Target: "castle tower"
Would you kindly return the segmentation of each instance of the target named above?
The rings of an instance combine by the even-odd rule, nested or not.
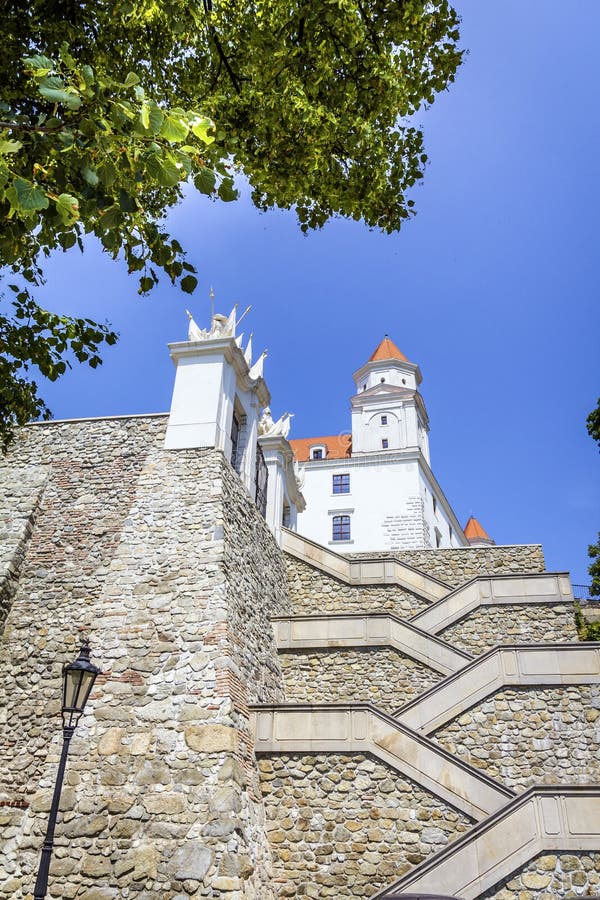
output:
[[[366,362],[354,374],[355,393],[351,399],[351,434],[294,440],[290,442],[300,465],[307,507],[298,517],[298,531],[307,537],[345,552],[426,548],[445,548],[465,546],[467,541],[452,509],[431,469],[428,437],[429,421],[425,404],[419,390],[422,378],[419,366],[409,360],[386,334]]]
[[[471,516],[465,525],[464,532],[466,538],[471,546],[485,546],[494,545],[495,541],[491,539],[485,530],[479,522],[474,516]]]
[[[409,361],[386,334],[367,362],[353,374],[357,394],[351,399],[352,415],[352,449],[353,455],[384,450],[396,450],[410,448],[419,448],[429,464],[428,428],[429,424],[425,405],[418,390],[422,377],[419,367]]]

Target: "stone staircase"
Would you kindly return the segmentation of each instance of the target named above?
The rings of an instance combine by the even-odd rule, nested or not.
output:
[[[600,884],[600,644],[579,644],[573,620],[573,596],[566,573],[486,572],[485,547],[481,552],[482,574],[456,587],[391,557],[347,559],[295,534],[284,533],[284,549],[290,560],[290,594],[297,613],[272,620],[289,697],[302,696],[310,702],[254,705],[251,715],[280,897],[383,898],[401,892],[453,893],[466,899],[537,900],[582,895]],[[520,746],[526,746],[527,790],[514,772]],[[373,704],[371,696],[386,695],[387,712]],[[493,778],[486,767],[493,756]]]

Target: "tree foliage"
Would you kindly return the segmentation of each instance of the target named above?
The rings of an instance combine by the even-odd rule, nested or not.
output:
[[[28,291],[43,282],[43,260],[52,250],[82,247],[84,235],[94,235],[110,255],[124,257],[143,294],[155,285],[161,272],[190,293],[196,285],[195,270],[163,225],[166,212],[181,198],[185,183],[220,202],[235,199],[233,172],[244,172],[258,208],[294,208],[303,230],[322,226],[332,215],[346,216],[390,233],[415,212],[410,190],[422,176],[426,162],[422,131],[410,118],[452,82],[461,60],[457,15],[445,0],[324,0],[316,4],[301,0],[203,0],[48,0],[16,0],[3,13],[3,53],[0,59],[0,265],[24,278],[26,295],[2,319],[3,347],[13,374],[34,363],[48,377],[58,374],[56,364],[75,343],[89,348],[88,362],[99,361],[98,344],[116,337],[107,326],[92,326],[93,336],[79,320],[50,320]],[[25,360],[29,337],[10,358],[24,307],[52,363],[45,371],[33,357]],[[2,415],[17,421],[44,406],[34,391],[21,410],[2,407]]]
[[[600,596],[600,532],[597,543],[589,545],[588,550],[588,554],[592,561],[588,569],[589,573],[592,577],[592,581],[590,591],[593,596]],[[590,413],[587,418],[587,426],[588,434],[600,445],[600,397],[596,406]]]

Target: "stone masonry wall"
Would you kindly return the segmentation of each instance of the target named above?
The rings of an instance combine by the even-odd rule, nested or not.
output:
[[[103,671],[72,744],[51,872],[50,897],[108,900],[135,895],[144,900],[214,897],[220,900],[272,900],[270,858],[257,773],[249,746],[247,702],[283,697],[270,616],[289,612],[284,573],[273,538],[221,453],[209,450],[164,451],[165,418],[134,418],[50,424],[23,429],[8,459],[0,460],[0,468],[49,465],[49,478],[21,566],[20,578],[0,644],[0,786],[1,898],[22,900],[31,890],[60,750],[60,667],[77,653],[80,632],[89,634],[95,659]]]
[[[574,604],[549,604],[524,604],[489,606],[481,606],[468,615],[442,631],[438,637],[476,656],[499,644],[549,642],[574,642],[578,640],[574,617]]]
[[[388,611],[404,618],[409,618],[429,605],[426,601],[407,590],[394,585],[353,586],[349,585],[298,559],[285,553],[291,604],[294,615],[302,615],[332,613],[375,612]]]
[[[387,557],[394,558],[442,581],[453,587],[457,587],[478,576],[518,573],[539,573],[545,571],[545,563],[541,545],[532,544],[441,549],[403,550],[383,553],[365,553],[347,554],[348,558],[358,558]]]
[[[471,822],[468,818],[409,780],[402,777],[377,761],[359,754],[345,755],[323,754],[319,755],[285,755],[259,758],[259,766],[269,825],[269,837],[274,857],[275,875],[279,898],[320,898],[368,898],[379,888],[394,880],[466,830]]]
[[[600,853],[579,853],[566,852],[541,855],[500,884],[480,896],[478,900],[560,900],[573,897],[596,897],[600,895]]]
[[[29,540],[48,474],[43,466],[33,468],[25,468],[12,472],[9,479],[6,471],[0,471],[0,634],[4,625],[17,585],[18,576],[24,557],[26,545]]]
[[[333,649],[305,652],[298,651],[281,653],[280,658],[284,677],[286,701],[302,703],[347,702],[369,702],[390,714],[400,706],[414,698],[440,680],[444,676],[392,648]]]
[[[433,738],[450,752],[512,788],[519,790],[535,784],[578,783],[589,784],[600,783],[600,688],[588,685],[571,685],[558,687],[517,687],[500,691],[460,716],[434,733]]]

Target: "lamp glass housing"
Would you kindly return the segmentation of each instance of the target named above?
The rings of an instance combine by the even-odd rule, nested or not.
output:
[[[90,662],[90,646],[86,643],[81,648],[79,656],[74,662],[67,664],[63,667],[63,688],[62,709],[63,727],[75,727],[81,717],[97,676],[101,670]]]

